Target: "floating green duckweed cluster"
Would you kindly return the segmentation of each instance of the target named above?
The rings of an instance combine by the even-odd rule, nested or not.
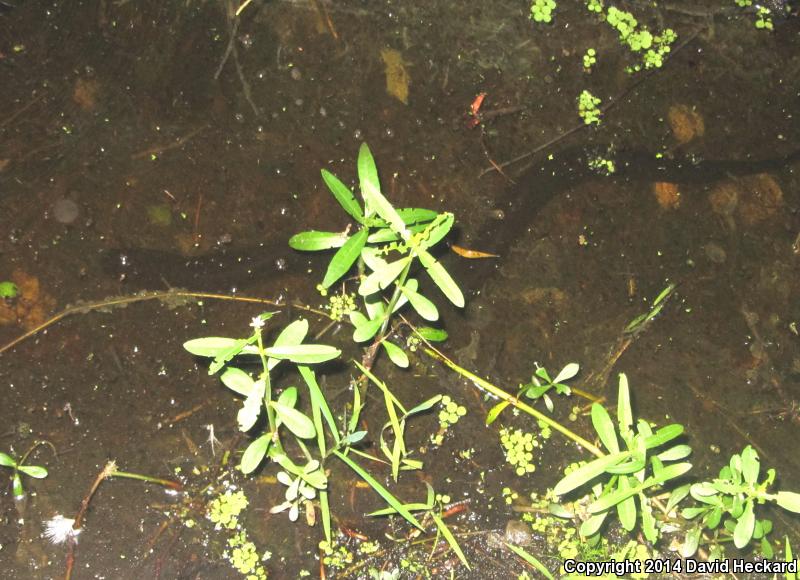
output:
[[[435,445],[442,445],[446,431],[460,420],[461,417],[465,416],[467,412],[466,407],[459,405],[449,396],[445,394],[440,401],[440,410],[438,415],[439,423],[439,429],[437,433],[431,435],[431,442]]]
[[[586,125],[595,124],[599,125],[601,120],[601,112],[598,106],[601,104],[601,100],[586,89],[579,95],[578,102],[579,114]]]
[[[597,156],[589,159],[588,164],[589,168],[599,173],[606,175],[610,175],[614,174],[616,169],[614,161],[601,156]]]
[[[504,449],[507,462],[514,467],[518,476],[521,476],[535,471],[535,465],[533,462],[533,449],[540,445],[532,433],[527,433],[519,429],[512,431],[506,428],[500,429],[500,436],[501,444]]]
[[[335,294],[330,297],[327,309],[329,309],[331,318],[338,320],[342,320],[352,312],[357,310],[354,293],[343,293],[341,294]]]
[[[553,18],[552,14],[556,7],[556,4],[555,0],[533,0],[531,7],[531,11],[530,18],[538,23],[551,23]]]
[[[563,560],[577,558],[581,553],[581,541],[576,529],[571,521],[558,518],[548,513],[548,508],[554,498],[549,491],[547,495],[539,497],[535,492],[531,494],[531,504],[532,511],[523,514],[522,519],[530,524],[532,530],[544,536],[548,546],[556,546],[559,556]]]
[[[445,395],[442,398],[440,403],[442,407],[438,416],[441,427],[442,425],[445,429],[455,424],[456,424],[461,417],[466,415],[467,409],[463,406],[458,404],[452,400],[450,396]]]
[[[16,284],[10,281],[4,281],[0,283],[0,298],[7,299],[12,299],[17,297],[19,290]]]
[[[319,547],[323,553],[323,564],[329,568],[340,569],[345,567],[353,562],[354,557],[352,552],[343,545],[336,545],[323,540],[319,543]]]
[[[266,580],[267,576],[267,572],[261,563],[261,559],[258,554],[255,544],[248,539],[245,531],[240,531],[228,540],[228,545],[231,551],[225,553],[224,556],[238,572],[246,577],[246,580]],[[266,553],[265,558],[270,556]]]
[[[504,487],[502,490],[502,494],[505,502],[508,505],[510,505],[520,497],[517,492],[508,487]]]
[[[592,66],[596,64],[596,50],[593,48],[589,48],[586,52],[583,57],[583,67],[587,73],[591,71]]]
[[[756,28],[761,29],[769,30],[773,30],[772,12],[769,8],[762,6],[758,6],[757,8],[755,24]]]
[[[586,3],[587,9],[591,12],[598,13],[598,14],[602,13],[604,6],[602,0],[587,0]]]
[[[232,492],[229,490],[214,499],[208,504],[207,517],[216,524],[216,528],[235,529],[239,522],[238,518],[240,514],[248,505],[248,501],[243,491]]]

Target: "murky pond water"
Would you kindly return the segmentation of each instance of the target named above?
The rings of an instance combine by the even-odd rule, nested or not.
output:
[[[553,373],[572,361],[582,366],[572,386],[615,403],[620,371],[630,380],[636,414],[658,424],[684,424],[697,478],[714,477],[729,456],[752,444],[766,467],[776,467],[778,489],[800,491],[800,299],[800,105],[800,29],[796,15],[775,19],[772,33],[754,28],[754,14],[723,1],[679,2],[655,8],[632,2],[625,6],[655,31],[669,25],[679,34],[665,66],[632,74],[624,69],[636,62],[613,29],[587,11],[583,2],[561,0],[551,25],[533,25],[526,2],[377,2],[308,0],[254,1],[237,18],[223,2],[37,2],[0,1],[0,282],[13,281],[21,294],[0,302],[0,386],[4,401],[0,450],[20,456],[42,439],[27,461],[50,470],[46,479],[23,478],[27,499],[15,503],[9,483],[0,497],[0,567],[5,578],[63,577],[69,551],[42,538],[44,523],[58,514],[74,518],[102,467],[114,459],[121,470],[182,481],[182,493],[121,477],[104,481],[92,497],[73,556],[75,578],[233,578],[237,574],[223,557],[229,536],[205,519],[208,503],[227,483],[245,490],[250,502],[242,521],[275,579],[320,574],[320,530],[270,512],[286,491],[269,464],[247,478],[231,469],[249,440],[237,428],[238,401],[181,344],[194,337],[246,335],[253,315],[276,307],[215,298],[131,300],[139,291],[185,290],[319,307],[325,258],[289,250],[288,237],[302,229],[343,230],[348,222],[319,177],[322,167],[355,184],[358,147],[366,141],[376,158],[385,195],[397,205],[455,212],[454,247],[499,254],[500,258],[468,259],[448,250],[441,259],[466,292],[466,308],[451,308],[430,284],[450,337],[441,349],[464,367],[514,393],[540,363]],[[432,528],[417,538],[404,522],[364,516],[385,503],[338,461],[328,465],[334,533],[355,556],[351,564],[324,567],[329,577],[369,577],[369,570],[403,569],[402,576],[508,578],[539,573],[506,550],[504,540],[526,545],[553,572],[560,566],[559,548],[516,523],[532,492],[542,494],[562,477],[566,464],[591,457],[555,435],[544,442],[533,473],[519,478],[505,460],[498,433],[502,427],[540,432],[533,420],[507,411],[488,428],[484,420],[495,401],[418,350],[405,371],[380,358],[375,369],[408,408],[440,392],[469,411],[436,446],[429,441],[439,426],[435,411],[409,423],[407,441],[426,465],[393,481],[387,467],[373,464],[371,473],[405,502],[423,501],[427,482],[455,506],[444,514],[473,568],[466,570]],[[344,350],[342,361],[320,370],[331,406],[340,411],[352,400],[347,387],[360,352],[344,331],[324,335]],[[800,550],[800,520],[788,511],[767,509],[774,546],[787,534]],[[379,454],[378,431],[386,419],[380,394],[370,390],[365,452]],[[639,334],[624,330],[670,282],[677,288],[660,314]],[[588,408],[586,399],[554,397],[556,417],[585,437],[594,438],[589,418],[567,419],[573,406]],[[602,123],[584,127],[576,103],[584,89],[601,98]],[[38,327],[68,307],[117,297],[130,303],[102,308],[76,308],[44,330]],[[283,306],[274,320],[286,325],[300,310]],[[582,60],[591,47],[598,59],[588,72]],[[314,335],[327,320],[309,315]],[[507,505],[502,488],[513,489],[519,498]],[[10,348],[3,347],[28,330],[32,334]],[[357,548],[377,541],[372,554]]]

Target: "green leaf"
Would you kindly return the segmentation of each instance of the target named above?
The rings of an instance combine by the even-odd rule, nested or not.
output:
[[[684,431],[684,427],[679,424],[673,424],[660,428],[656,433],[644,439],[645,448],[650,449],[655,448],[681,435]]]
[[[196,356],[211,357],[216,357],[223,353],[233,350],[239,350],[249,342],[245,339],[237,339],[221,337],[205,337],[186,341],[183,345],[184,349]]]
[[[558,482],[553,490],[555,495],[560,496],[569,492],[592,480],[599,475],[606,471],[606,469],[620,463],[631,455],[628,451],[606,455],[578,468]]]
[[[366,296],[376,293],[386,288],[407,268],[411,261],[411,257],[405,257],[390,263],[367,276],[361,283],[358,290],[359,295]]]
[[[312,420],[301,412],[293,408],[278,402],[274,401],[269,404],[276,412],[278,416],[288,429],[298,437],[305,439],[315,438],[316,432]]]
[[[405,224],[408,226],[425,222],[429,222],[435,219],[440,214],[433,210],[421,208],[401,208],[396,211]]]
[[[760,460],[757,453],[749,444],[742,452],[742,473],[745,482],[752,485],[756,485],[758,482],[758,477],[760,469]]]
[[[238,368],[234,367],[227,367],[220,377],[220,379],[225,386],[237,393],[246,397],[250,395],[254,387],[254,382],[250,375]]]
[[[17,461],[7,454],[0,451],[0,465],[8,467],[15,468],[17,465]]]
[[[629,431],[633,424],[633,417],[631,408],[629,387],[627,377],[624,373],[620,373],[619,378],[618,395],[617,418],[620,429],[620,433],[624,438],[624,432]]]
[[[657,455],[658,459],[662,461],[675,461],[683,459],[689,456],[693,450],[687,445],[677,445]]]
[[[368,232],[367,228],[362,228],[347,240],[342,246],[334,255],[329,264],[322,282],[323,287],[328,288],[348,272],[360,255],[366,243]]]
[[[753,499],[746,502],[743,514],[739,517],[734,530],[734,545],[740,549],[744,548],[750,541],[753,535],[755,523],[755,516],[754,514]]]
[[[298,369],[309,390],[312,408],[318,408],[328,425],[328,428],[338,446],[340,439],[336,423],[330,408],[325,397],[316,380],[315,374],[310,367],[303,365],[299,365]]]
[[[514,545],[507,542],[505,544],[509,549],[536,569],[546,578],[549,580],[555,580],[552,574],[548,570],[540,561],[520,547]]]
[[[406,296],[414,309],[423,319],[430,321],[436,321],[439,317],[438,311],[434,303],[419,293],[414,289],[409,288],[408,283],[405,286],[401,288],[402,294]]]
[[[416,332],[424,339],[430,342],[442,342],[448,339],[448,333],[444,330],[430,327],[419,327]]]
[[[634,497],[630,496],[623,500],[616,505],[617,512],[619,521],[625,530],[632,531],[636,525],[637,515],[637,510]],[[627,481],[627,477],[622,477],[619,481]]]
[[[356,463],[338,450],[334,450],[333,453],[354,471],[371,487],[400,515],[410,523],[419,529],[424,531],[423,527],[401,502],[367,472]]]
[[[590,537],[596,534],[605,520],[609,512],[604,512],[602,513],[593,515],[583,522],[579,530],[580,535],[584,537]]]
[[[698,548],[700,539],[702,534],[702,527],[696,526],[687,531],[684,542],[680,549],[681,556],[685,558],[689,558],[695,554]]]
[[[400,368],[407,368],[409,365],[409,360],[407,354],[400,347],[387,340],[385,340],[380,343],[386,351],[391,361]]]
[[[315,344],[301,344],[297,345],[277,346],[265,348],[265,353],[271,358],[288,360],[300,364],[314,364],[324,362],[336,358],[341,354],[340,350],[332,346]]]
[[[612,453],[619,453],[619,447],[614,425],[607,411],[602,405],[595,403],[591,409],[591,417],[592,423],[603,445]]]
[[[22,465],[18,467],[19,471],[33,478],[42,479],[48,476],[48,472],[45,468],[40,466],[26,465]]]
[[[782,508],[795,513],[800,513],[800,493],[781,491],[776,494],[776,503]]]
[[[492,424],[497,418],[504,409],[510,405],[510,402],[506,401],[502,401],[491,408],[487,415],[485,422],[487,426]]]
[[[677,284],[671,283],[659,294],[653,302],[653,306],[655,307],[672,293]]]
[[[436,524],[438,529],[464,566],[471,571],[471,568],[467,560],[456,539],[438,514],[431,512],[431,516]]]
[[[568,380],[576,376],[579,371],[580,367],[577,363],[569,363],[558,373],[556,377],[552,382],[555,383],[560,383],[564,381]]]
[[[669,514],[678,504],[689,495],[691,484],[686,484],[675,489],[671,492],[666,508],[666,512]]]
[[[358,164],[358,170],[361,192],[367,206],[368,210],[373,210],[383,219],[387,222],[390,227],[405,239],[407,235],[405,223],[391,204],[383,195],[380,190],[380,185],[374,160],[368,147],[364,142],[359,149]]]
[[[248,474],[254,471],[262,461],[266,454],[272,441],[272,433],[266,433],[253,440],[248,446],[242,456],[240,464],[240,468],[244,474]]]
[[[353,336],[353,340],[356,342],[363,342],[368,340],[375,336],[383,322],[383,317],[379,317],[356,326]]]
[[[363,224],[365,220],[362,210],[354,195],[350,189],[333,174],[322,168],[321,174],[324,181],[338,202],[346,212],[358,222]]]
[[[416,252],[422,264],[434,282],[451,302],[456,306],[460,308],[464,307],[465,302],[462,292],[450,275],[441,264],[427,251],[420,248]]]
[[[260,415],[261,408],[266,389],[266,385],[264,379],[260,379],[254,382],[253,388],[246,398],[237,414],[237,419],[240,431],[245,432],[252,428]]]
[[[659,533],[655,519],[653,515],[653,511],[649,499],[642,494],[640,494],[639,499],[640,499],[642,518],[642,530],[646,538],[651,544],[655,544],[659,537]]]
[[[415,414],[421,413],[428,410],[437,404],[442,399],[442,395],[436,395],[410,409],[406,414],[406,417],[409,417]]]
[[[342,247],[349,237],[343,232],[332,232],[316,231],[312,230],[296,234],[289,239],[289,246],[295,250],[304,251],[318,251]]]
[[[293,408],[295,407],[298,399],[298,392],[296,387],[292,386],[283,390],[280,394],[277,402],[282,405],[287,406]]]
[[[448,213],[439,214],[434,222],[429,226],[430,230],[425,238],[421,241],[421,247],[426,249],[432,247],[444,238],[451,229],[454,223],[454,218],[453,214],[448,212]]]

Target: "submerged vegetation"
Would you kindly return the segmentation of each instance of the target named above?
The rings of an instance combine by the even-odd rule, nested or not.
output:
[[[423,344],[430,344],[405,317],[397,319],[402,308],[407,306],[426,322],[439,320],[439,308],[423,294],[418,275],[424,271],[453,305],[464,306],[462,290],[429,250],[443,240],[455,222],[453,214],[414,208],[396,210],[382,193],[376,167],[367,145],[361,145],[358,166],[362,204],[342,181],[324,169],[321,176],[340,205],[357,225],[342,232],[310,231],[295,235],[290,242],[295,249],[310,251],[336,249],[319,288],[325,294],[335,283],[345,279],[343,292],[332,296],[328,315],[332,321],[350,320],[356,344],[371,341],[354,367],[361,375],[350,383],[351,404],[335,413],[319,383],[317,367],[342,355],[339,347],[305,342],[310,324],[303,318],[287,324],[267,347],[266,332],[275,312],[263,313],[252,320],[252,334],[243,338],[208,337],[189,341],[184,346],[195,355],[212,358],[208,373],[220,373],[221,382],[244,399],[237,418],[241,432],[255,431],[238,464],[242,473],[251,474],[266,460],[286,489],[284,502],[271,507],[273,514],[287,510],[293,522],[303,513],[309,526],[321,519],[325,538],[321,547],[327,567],[343,569],[356,565],[352,553],[336,542],[333,530],[334,511],[340,500],[330,496],[331,461],[338,460],[353,471],[389,506],[370,516],[398,515],[419,532],[433,527],[467,569],[470,564],[456,535],[444,521],[451,500],[428,485],[427,498],[419,503],[404,503],[361,462],[387,466],[395,483],[404,471],[424,468],[407,443],[416,418],[437,408],[440,430],[431,440],[439,446],[445,431],[454,426],[467,410],[446,395],[423,396],[409,409],[373,371],[377,356],[382,350],[397,367],[410,367],[410,342],[397,339],[400,325],[409,328]],[[601,558],[616,550],[642,560],[666,549],[661,540],[668,536],[685,558],[701,551],[707,558],[721,559],[730,540],[740,550],[751,546],[766,557],[774,555],[768,537],[773,523],[757,517],[757,506],[771,501],[786,510],[800,514],[800,493],[768,491],[776,477],[773,469],[759,482],[759,456],[751,446],[732,458],[716,480],[687,484],[692,464],[686,461],[692,452],[680,423],[661,427],[634,417],[626,375],[620,375],[616,422],[599,402],[591,404],[591,421],[605,452],[545,415],[521,403],[520,397],[543,402],[549,413],[554,411],[554,397],[572,397],[574,392],[566,383],[579,373],[579,365],[570,362],[554,378],[542,367],[536,367],[530,383],[489,411],[486,424],[496,422],[504,408],[526,409],[538,419],[534,432],[502,426],[497,433],[507,459],[518,477],[535,471],[537,449],[557,431],[575,440],[596,458],[571,465],[552,490],[541,490],[547,500],[537,505],[552,515],[529,519],[533,527],[552,536],[561,558]],[[209,517],[221,527],[235,529],[246,499],[227,509],[233,497],[229,492],[210,503]],[[676,286],[671,283],[653,302],[651,309],[631,322],[624,332],[639,333],[659,315]],[[233,566],[243,572],[245,559],[255,566],[257,551],[243,535],[231,545]],[[374,434],[360,428],[362,416],[376,400],[381,400],[387,420]],[[616,526],[630,533],[640,530],[648,544],[610,544],[606,534]],[[532,566],[548,566],[519,546],[508,547]],[[253,374],[242,367],[247,359],[258,361],[260,370]],[[507,502],[517,503],[520,497],[508,488],[502,492]],[[304,390],[286,383],[293,375],[303,380]],[[294,364],[295,372],[276,374],[277,367]],[[367,441],[382,452],[383,457],[367,452]],[[451,362],[449,366],[466,377],[472,376]],[[361,307],[347,287],[354,285]],[[370,385],[378,389],[378,396],[368,395]],[[247,558],[240,552],[247,545]]]
[[[312,571],[288,569],[275,539],[298,529],[293,550],[319,562],[319,576],[380,578],[465,576],[482,552],[502,551],[523,578],[567,575],[566,561],[627,560],[643,566],[629,577],[647,578],[644,562],[717,561],[730,557],[795,562],[784,513],[800,514],[800,495],[770,467],[760,465],[765,453],[750,439],[708,473],[699,473],[690,417],[666,416],[666,426],[635,415],[634,393],[624,372],[615,376],[616,398],[613,404],[591,387],[605,386],[627,345],[671,313],[681,286],[671,277],[654,282],[663,290],[652,300],[640,300],[633,277],[628,278],[628,298],[640,314],[619,325],[618,342],[602,372],[587,374],[575,360],[578,352],[551,352],[541,363],[530,361],[516,387],[500,388],[487,379],[490,369],[466,369],[475,357],[452,359],[437,348],[454,329],[442,323],[484,288],[464,288],[444,265],[457,216],[449,211],[394,207],[369,147],[360,145],[354,188],[325,168],[320,177],[346,217],[348,224],[295,233],[287,243],[294,251],[330,254],[323,274],[309,282],[324,298],[323,305],[261,300],[236,333],[226,319],[226,337],[216,329],[183,343],[185,350],[202,360],[234,399],[233,437],[206,423],[212,467],[201,464],[189,438],[182,433],[192,454],[190,469],[174,468],[178,482],[120,471],[109,461],[94,481],[75,518],[49,518],[45,534],[53,543],[67,543],[68,579],[88,506],[102,480],[119,477],[153,483],[181,494],[157,508],[182,530],[195,530],[209,560],[249,580],[264,580],[274,571],[302,578]],[[633,13],[601,0],[586,0],[592,26],[611,27],[611,44],[622,50],[627,73],[659,69],[675,48],[678,37],[672,28],[646,27]],[[580,82],[565,102],[576,128],[591,127],[596,138],[614,121],[607,112],[618,99],[582,86],[607,66],[606,45],[566,52]],[[55,318],[155,299],[173,306],[233,297],[175,289],[72,305]],[[45,442],[36,441],[24,454],[0,453],[0,466],[7,468],[15,501],[24,502],[29,479],[48,477],[48,469],[27,462]],[[476,519],[463,517],[478,500],[489,509],[516,514],[504,532],[474,529]],[[681,118],[685,135],[672,128],[680,147],[705,133],[702,117],[692,107],[670,109],[666,119]],[[613,160],[613,144],[579,157],[580,163],[605,177],[630,168]],[[0,282],[0,303],[17,312],[33,292],[12,281]],[[467,127],[480,129],[485,154],[486,121],[514,108],[479,111],[486,92],[474,100]],[[559,17],[555,0],[533,0],[529,13],[539,30]],[[149,224],[166,229],[172,222],[171,205],[148,205]],[[756,27],[772,30],[771,10],[735,0],[757,18]],[[458,479],[462,465],[475,466],[475,495],[465,494]],[[368,511],[367,522],[382,533],[366,535],[348,519]],[[584,219],[572,209],[553,220],[560,229]],[[453,252],[469,258],[496,256],[451,245]],[[735,199],[723,218],[730,232],[735,231]],[[577,244],[588,252],[590,225],[583,225]],[[408,79],[398,52],[397,76],[405,78],[404,107],[408,102]],[[653,189],[678,194],[677,185],[659,181]],[[493,449],[493,465],[476,458],[482,449]],[[366,490],[373,504],[364,510],[356,497]],[[521,350],[503,345],[499,352],[522,359]],[[440,456],[457,461],[457,468],[442,470]],[[270,517],[267,535],[252,523]],[[445,372],[454,380],[424,387]],[[36,319],[26,337],[49,325]],[[77,425],[68,402],[62,410]],[[489,324],[480,333],[502,333]],[[291,64],[294,83],[303,75]],[[311,545],[301,545],[302,536],[315,538]],[[116,361],[121,374],[128,374],[124,362]],[[238,46],[233,30],[230,52]],[[548,301],[562,300],[554,291]]]

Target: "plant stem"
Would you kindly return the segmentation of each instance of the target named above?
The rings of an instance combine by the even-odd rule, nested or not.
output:
[[[161,485],[172,489],[179,490],[183,490],[183,485],[179,482],[154,477],[135,473],[119,471],[114,468],[106,477],[119,477],[138,480],[150,483]]]
[[[426,354],[436,359],[488,392],[512,405],[516,408],[530,415],[566,436],[597,457],[601,457],[605,455],[599,448],[551,418],[526,404],[510,394],[460,366],[433,347],[425,347]]]

